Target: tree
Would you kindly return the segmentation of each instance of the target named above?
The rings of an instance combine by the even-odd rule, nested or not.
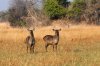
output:
[[[25,26],[26,24],[26,22],[20,18],[23,16],[26,16],[27,14],[26,4],[24,0],[12,0],[11,7],[9,9],[9,21],[12,27],[13,26]]]
[[[57,0],[59,5],[64,6],[62,7],[68,8],[70,4],[71,3],[67,0]]]
[[[0,14],[0,19],[1,23],[3,21],[8,21],[9,14],[8,11],[1,11]]]
[[[86,8],[86,4],[84,0],[75,0],[71,3],[71,7],[69,9],[68,7],[67,13],[67,17],[70,18],[71,18],[77,21],[80,21],[81,17],[81,16],[84,12],[84,11]]]
[[[100,21],[100,15],[99,17],[100,13],[100,0],[85,0],[86,4],[86,9],[84,14],[86,15],[83,17],[88,17],[86,19],[87,22],[89,23],[96,24],[100,24],[99,19]],[[89,16],[87,16],[87,15],[88,15]]]
[[[46,13],[49,17],[51,19],[56,19],[60,18],[66,14],[66,12],[65,8],[59,5],[57,0],[45,0],[45,3],[44,8]]]
[[[12,0],[11,3],[12,1],[11,6],[9,9],[9,15],[10,13],[9,17],[9,21],[12,27],[13,26],[34,26],[40,24],[40,20],[39,22],[40,18],[42,22],[43,21],[41,17],[45,17],[40,15],[43,15],[41,11],[42,9],[41,7],[40,9],[40,4],[38,3],[43,3],[39,0]]]

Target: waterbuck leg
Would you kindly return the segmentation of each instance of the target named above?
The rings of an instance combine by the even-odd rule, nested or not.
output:
[[[54,50],[54,44],[53,46],[53,52]]]
[[[47,53],[47,47],[50,45],[46,44],[45,47]]]
[[[27,54],[28,52],[28,45],[27,47]]]
[[[57,45],[55,45],[56,50],[57,52]]]
[[[34,54],[34,45],[32,49],[33,51]]]
[[[30,53],[32,53],[32,47],[30,45]]]

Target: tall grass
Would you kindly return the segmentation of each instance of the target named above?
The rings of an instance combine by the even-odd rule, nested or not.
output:
[[[71,28],[61,27],[62,30],[60,32],[60,40],[58,45],[58,49],[57,53],[56,51],[53,52],[52,46],[49,46],[48,51],[49,52],[45,52],[45,45],[43,39],[42,40],[43,36],[44,36],[48,34],[52,34],[53,35],[54,33],[51,26],[50,27],[46,27],[36,28],[34,32],[35,38],[36,38],[35,53],[33,54],[27,53],[26,50],[25,39],[28,34],[29,36],[29,34],[26,28],[12,28],[7,24],[4,23],[0,24],[0,66],[100,66],[100,27],[98,26],[80,26],[82,25],[76,26],[72,26]]]

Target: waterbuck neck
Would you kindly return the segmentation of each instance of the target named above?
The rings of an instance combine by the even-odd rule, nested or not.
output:
[[[59,31],[55,31],[55,36],[59,37]]]
[[[34,37],[33,31],[31,29],[30,32],[31,37]]]
[[[55,37],[57,41],[58,44],[59,41],[59,31],[57,30],[55,30]]]

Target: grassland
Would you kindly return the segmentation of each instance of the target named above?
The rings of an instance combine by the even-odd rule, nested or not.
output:
[[[46,27],[36,28],[34,32],[35,38],[36,38],[35,53],[33,54],[27,53],[26,50],[25,39],[28,34],[29,34],[27,30],[28,29],[22,28],[12,28],[8,25],[4,23],[0,24],[0,66],[100,66],[100,27],[98,26],[80,26],[82,25],[77,26],[73,26],[69,28],[64,27],[60,27],[63,29],[60,32],[60,39],[58,47],[58,51],[56,52],[55,50],[54,53],[51,46],[49,46],[48,51],[49,52],[45,52],[44,43],[42,38],[47,34],[54,34],[54,32],[50,29],[52,29],[51,25],[50,27]]]

